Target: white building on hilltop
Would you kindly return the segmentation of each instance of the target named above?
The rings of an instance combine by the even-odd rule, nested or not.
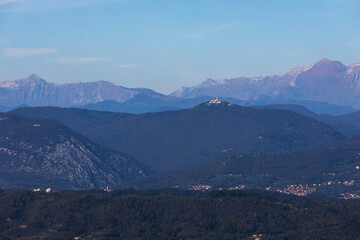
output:
[[[210,100],[209,103],[212,104],[220,104],[221,102],[218,97],[214,100]]]

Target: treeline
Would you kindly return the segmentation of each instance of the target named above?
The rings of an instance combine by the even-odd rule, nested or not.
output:
[[[222,191],[202,192],[171,190],[155,190],[141,191],[129,190],[109,192],[97,191],[69,192],[62,192],[48,193],[11,190],[0,192],[0,239],[73,239],[77,237],[84,239],[252,239],[253,234],[263,234],[261,239],[360,239],[360,202],[350,201],[329,201],[290,197],[273,193],[250,191]]]

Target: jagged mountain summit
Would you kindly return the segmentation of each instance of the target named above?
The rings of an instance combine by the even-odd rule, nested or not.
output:
[[[95,103],[107,100],[113,100],[119,102],[123,102],[135,96],[140,93],[155,93],[151,89],[137,88],[132,89],[114,85],[114,84],[106,81],[102,81],[83,83],[70,83],[61,85],[47,82],[43,79],[34,74],[27,78],[13,81],[7,81],[0,83],[0,105],[11,107],[22,105],[35,106],[57,106],[66,107],[78,105],[82,105]]]
[[[146,176],[149,172],[148,169],[130,157],[116,151],[111,150],[95,143],[71,130],[67,127],[51,119],[28,118],[13,114],[8,113],[6,114],[0,113],[0,188],[40,188],[50,187],[58,190],[102,188],[120,185],[126,181]]]
[[[193,87],[183,87],[170,95],[182,98],[192,98],[202,96],[213,96],[230,97],[245,100],[265,100],[274,102],[284,100],[305,100],[320,101],[340,105],[348,105],[356,108],[360,108],[360,63],[353,64],[349,66],[344,65],[338,61],[333,61],[326,59],[322,59],[312,66],[293,68],[284,75],[280,76],[255,77],[249,78],[243,77],[239,78],[215,80],[209,79],[200,84]]]

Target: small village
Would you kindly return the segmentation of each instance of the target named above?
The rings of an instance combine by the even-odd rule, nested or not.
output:
[[[286,194],[298,196],[307,196],[317,191],[319,187],[327,187],[331,185],[340,184],[347,186],[353,186],[355,183],[354,180],[339,182],[330,181],[320,184],[314,184],[306,185],[299,184],[291,185],[287,185],[280,189],[271,187],[266,187],[265,190],[270,191],[274,191]],[[198,191],[222,190],[246,190],[246,185],[240,185],[232,187],[226,188],[215,188],[211,185],[205,184],[200,184],[198,185],[194,185],[189,188],[189,190]],[[348,192],[340,194],[339,198],[346,199],[360,199],[360,193]]]
[[[310,194],[311,194],[316,191],[316,187],[312,186],[312,187],[308,185],[304,185],[298,184],[300,185],[288,185],[284,188],[280,190],[279,188],[277,191],[282,193],[295,195],[298,196],[306,196]]]
[[[344,194],[339,194],[341,195],[343,199],[360,199],[360,194],[352,193],[348,193],[348,192]]]
[[[195,186],[191,186],[193,187],[189,188],[189,190],[200,191],[204,191],[213,189],[212,188],[212,186],[210,185],[197,185]]]
[[[238,186],[232,187],[227,190],[242,190],[246,188],[246,186],[244,185],[240,185]]]

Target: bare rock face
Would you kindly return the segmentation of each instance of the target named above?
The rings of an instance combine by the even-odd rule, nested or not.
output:
[[[213,96],[230,97],[245,100],[277,99],[278,100],[309,100],[326,102],[339,105],[348,105],[356,108],[360,108],[360,63],[353,64],[349,66],[345,66],[341,62],[322,59],[314,65],[307,67],[300,67],[294,68],[284,75],[280,76],[272,76],[247,78],[243,77],[239,78],[214,80],[209,79],[202,83],[193,87],[185,87],[178,90],[170,95],[182,98],[190,98],[202,96]]]
[[[13,114],[0,114],[0,187],[11,188],[40,188],[50,187],[54,189],[81,189],[102,188],[120,185],[126,181],[144,177],[148,172],[145,168],[141,167],[135,160],[121,153],[108,149],[97,144],[74,132],[68,128],[55,121],[47,119],[35,119],[23,117]]]
[[[89,104],[100,102],[107,100],[113,100],[119,102],[123,102],[142,92],[153,92],[152,90],[146,89],[130,89],[115,85],[112,83],[104,81],[91,82],[87,83],[74,83],[59,85],[53,83],[49,83],[34,74],[27,78],[13,81],[7,81],[0,83],[0,105],[11,107],[22,105],[35,106],[59,106],[64,107]]]

